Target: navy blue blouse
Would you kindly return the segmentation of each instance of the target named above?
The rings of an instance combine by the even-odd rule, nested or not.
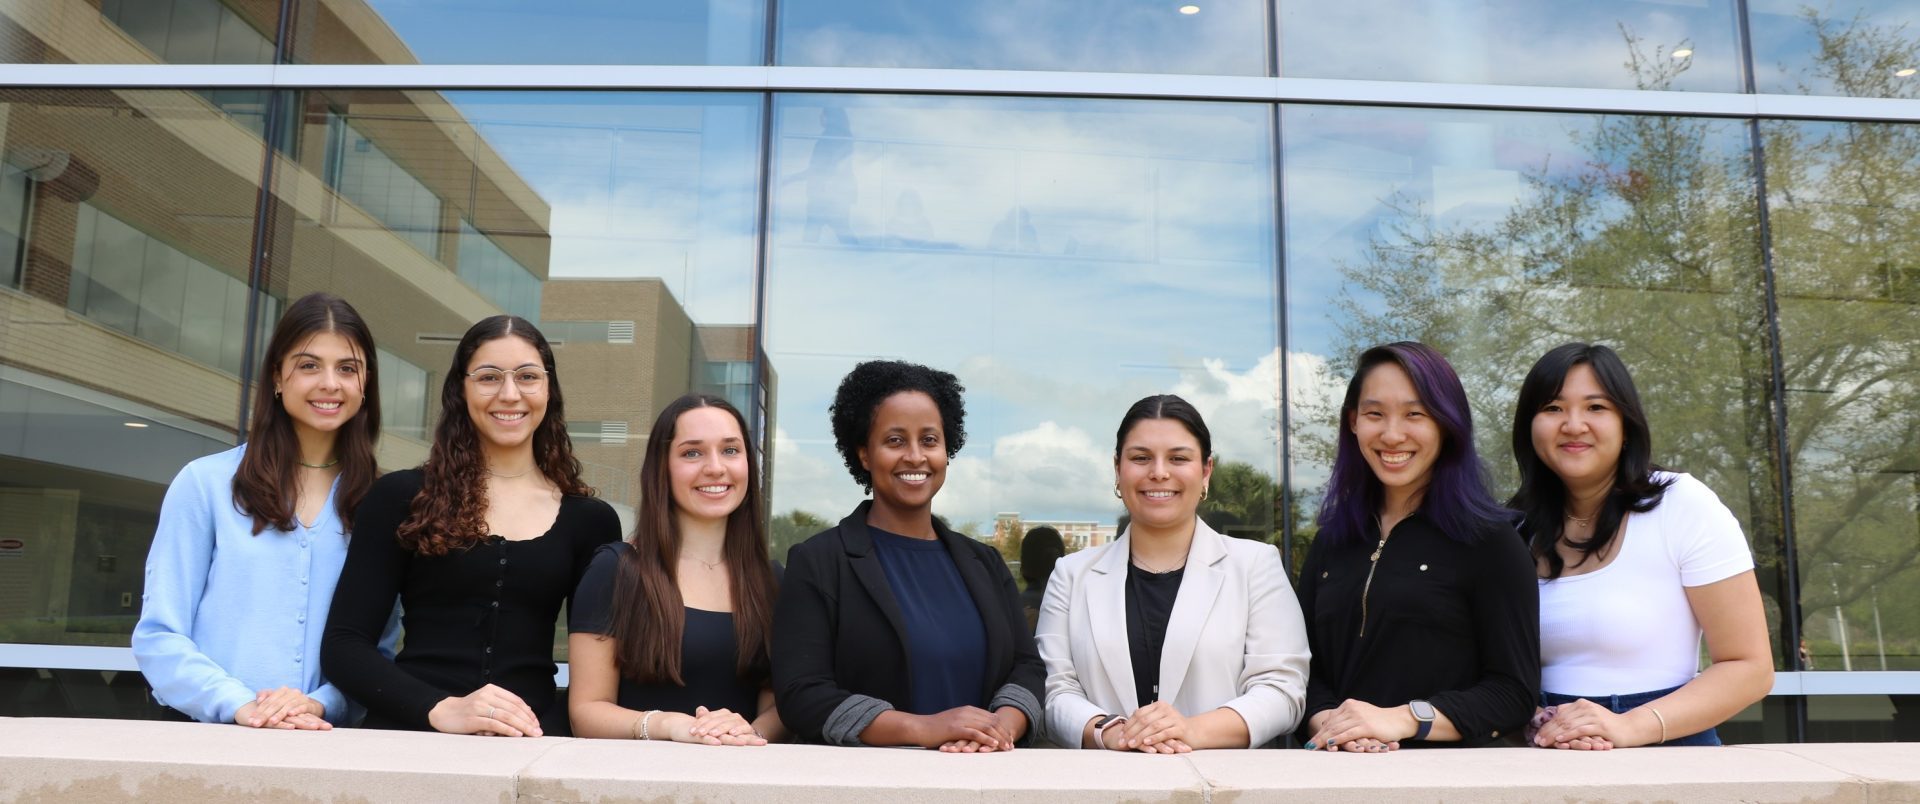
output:
[[[938,540],[921,540],[871,527],[876,552],[901,612],[907,636],[912,695],[905,711],[923,716],[962,706],[985,706],[980,693],[985,686],[986,633],[981,615],[945,545]]]

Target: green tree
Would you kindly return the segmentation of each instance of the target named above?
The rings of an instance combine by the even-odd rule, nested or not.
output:
[[[799,509],[795,509],[784,514],[774,516],[771,520],[769,530],[770,554],[774,559],[783,563],[787,562],[787,554],[792,546],[829,527],[832,523],[817,515]]]
[[[1915,505],[1920,499],[1920,356],[1920,125],[1769,122],[1762,126],[1784,382],[1777,387],[1751,128],[1737,121],[1655,116],[1567,117],[1568,142],[1524,172],[1521,197],[1497,221],[1449,221],[1408,195],[1383,200],[1394,213],[1358,257],[1339,266],[1346,284],[1335,321],[1341,336],[1322,381],[1342,388],[1360,349],[1401,338],[1425,341],[1448,355],[1467,388],[1479,424],[1477,441],[1499,492],[1516,486],[1509,437],[1513,397],[1532,360],[1559,343],[1582,339],[1614,345],[1632,367],[1652,423],[1656,461],[1700,476],[1740,516],[1755,547],[1764,592],[1779,594],[1786,504],[1779,492],[1783,472],[1792,468],[1804,608],[1845,605],[1854,624],[1867,620],[1860,601],[1877,593],[1881,609],[1920,610]],[[1860,94],[1884,93],[1881,63],[1915,59],[1912,41],[1808,17],[1822,44],[1818,69],[1842,84],[1858,76]],[[1688,63],[1629,38],[1629,64],[1644,89],[1664,89]],[[1334,444],[1328,431],[1295,426],[1302,457],[1330,464]],[[1823,560],[1854,569],[1832,584],[1811,584],[1803,571]],[[1786,393],[1788,445],[1782,451],[1775,413],[1781,387]],[[1333,422],[1334,410],[1308,410],[1294,422]],[[1904,631],[1908,656],[1914,644],[1918,623]]]

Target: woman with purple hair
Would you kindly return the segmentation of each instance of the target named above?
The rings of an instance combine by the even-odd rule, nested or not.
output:
[[[1462,383],[1443,356],[1423,343],[1399,342],[1369,349],[1361,355],[1343,403],[1336,456],[1318,520],[1320,529],[1303,566],[1297,591],[1309,633],[1312,661],[1302,733],[1309,749],[1385,752],[1407,743],[1478,745],[1523,728],[1533,711],[1539,688],[1538,601],[1531,555],[1489,491],[1474,447],[1471,415]]]

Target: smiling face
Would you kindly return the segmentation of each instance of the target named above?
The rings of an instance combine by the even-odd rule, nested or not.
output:
[[[1531,432],[1534,450],[1540,459],[1571,488],[1609,482],[1614,476],[1624,444],[1624,426],[1617,405],[1608,395],[1590,365],[1580,364],[1569,369],[1559,393],[1533,416]]]
[[[875,510],[891,517],[914,520],[930,516],[931,501],[943,484],[948,460],[943,424],[938,406],[928,394],[917,391],[903,391],[887,397],[876,407],[866,444],[857,451],[862,467],[871,473]]]
[[[1141,419],[1126,433],[1116,465],[1117,485],[1134,527],[1153,530],[1173,529],[1191,526],[1212,472],[1212,459],[1202,457],[1199,441],[1180,421],[1169,418]]]
[[[531,449],[533,434],[545,417],[548,398],[544,384],[536,390],[525,390],[513,379],[498,383],[498,392],[492,396],[483,395],[480,383],[470,376],[465,379],[464,394],[467,411],[484,447],[496,449]],[[512,375],[517,368],[543,368],[540,354],[532,344],[520,337],[508,335],[485,342],[476,349],[465,368],[469,374],[482,368],[494,368]]]
[[[279,363],[274,382],[281,404],[292,419],[296,432],[307,434],[332,434],[359,412],[364,400],[363,357],[346,337],[334,332],[317,332],[293,348]]]
[[[1362,383],[1357,406],[1349,424],[1364,459],[1386,489],[1390,499],[1401,499],[1421,493],[1429,483],[1433,467],[1440,455],[1444,439],[1438,422],[1429,414],[1409,376],[1399,365],[1389,362],[1372,367]]]
[[[677,513],[684,523],[694,522],[708,524],[724,521],[745,499],[749,475],[745,441],[735,417],[719,407],[697,407],[681,413],[677,418],[668,455],[669,482]]]

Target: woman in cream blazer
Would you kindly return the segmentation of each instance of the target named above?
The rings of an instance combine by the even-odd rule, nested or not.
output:
[[[1047,670],[1045,717],[1050,738],[1062,746],[1177,754],[1198,748],[1259,747],[1296,727],[1302,712],[1309,661],[1305,624],[1276,550],[1272,545],[1224,537],[1197,518],[1212,470],[1211,438],[1198,412],[1178,396],[1164,395],[1141,399],[1122,420],[1116,447],[1116,493],[1126,504],[1132,523],[1118,541],[1060,558],[1047,588],[1035,636]]]

